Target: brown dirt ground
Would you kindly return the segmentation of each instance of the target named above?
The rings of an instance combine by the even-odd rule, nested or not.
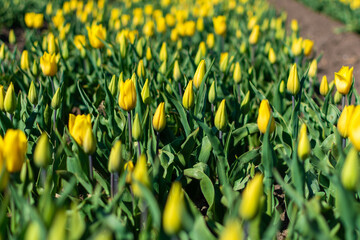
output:
[[[346,26],[332,19],[328,16],[315,12],[302,4],[294,0],[268,0],[278,11],[285,10],[288,15],[288,24],[293,19],[297,19],[299,24],[300,34],[302,37],[312,39],[315,43],[314,47],[318,54],[323,53],[323,56],[318,65],[318,77],[320,80],[324,74],[328,77],[328,81],[332,81],[334,77],[334,72],[336,72],[343,66],[353,66],[355,79],[355,85],[358,91],[360,90],[360,35],[354,33],[348,32],[337,34],[336,35],[335,30]]]

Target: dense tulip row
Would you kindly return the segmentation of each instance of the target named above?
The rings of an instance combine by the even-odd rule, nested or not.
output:
[[[9,31],[8,41],[0,43],[0,239],[22,238],[29,239],[168,239],[272,239],[285,234],[290,238],[356,239],[359,234],[358,199],[360,135],[360,108],[349,103],[359,104],[360,98],[354,86],[353,68],[345,66],[331,76],[317,76],[317,64],[321,59],[313,49],[314,41],[300,37],[297,21],[292,19],[290,29],[285,28],[286,12],[278,16],[265,0],[195,1],[162,1],[151,3],[140,1],[92,1],[70,0],[27,6],[21,22],[25,37],[23,46],[13,30]]]

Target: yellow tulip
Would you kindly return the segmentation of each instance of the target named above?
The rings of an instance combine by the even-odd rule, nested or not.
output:
[[[226,72],[228,65],[229,59],[228,54],[229,56],[228,52],[223,52],[225,53],[221,53],[220,57],[220,61],[219,65],[220,71],[224,73],[225,72]]]
[[[28,51],[26,50],[24,50],[21,55],[21,59],[20,63],[21,69],[25,71],[29,69],[29,62]]]
[[[0,47],[0,60],[6,59],[5,58],[5,43],[2,43]]]
[[[267,127],[271,116],[270,134],[271,133],[275,130],[275,122],[273,117],[271,117],[272,110],[271,110],[269,102],[267,99],[263,99],[260,104],[260,106],[257,120],[257,124],[260,132],[264,134],[266,133]]]
[[[225,226],[220,235],[220,240],[242,240],[243,238],[243,234],[242,227],[238,220],[236,219],[232,219],[225,224]]]
[[[161,132],[166,126],[165,106],[165,105],[164,101],[163,103],[162,101],[158,106],[153,117],[153,125],[154,129],[158,132]]]
[[[27,13],[25,13],[24,22],[25,20],[25,25],[29,28],[33,28],[34,24],[35,14],[37,13],[31,12]]]
[[[146,51],[146,58],[149,62],[152,58],[151,48],[149,46]]]
[[[302,44],[303,40],[300,36],[300,38],[294,39],[292,45],[291,50],[294,56],[299,56],[302,52]]]
[[[360,149],[360,106],[356,106],[350,119],[350,123],[347,131],[351,142],[355,148],[359,151]]]
[[[40,59],[40,66],[44,75],[47,76],[53,76],[57,73],[58,69],[57,65],[56,56],[55,54],[50,55],[49,53],[45,52],[43,56]]]
[[[69,121],[68,125],[70,134],[73,138],[78,144],[80,146],[91,152],[95,147],[94,139],[87,139],[93,137],[92,135],[91,137],[92,131],[91,116],[90,114],[86,115],[78,115],[76,116],[72,114],[69,114]]]
[[[0,111],[4,111],[5,110],[4,106],[4,102],[5,94],[4,88],[1,84],[0,87]]]
[[[143,32],[146,37],[152,37],[154,34],[155,25],[153,21],[149,21],[145,23],[143,27]]]
[[[314,43],[312,40],[306,39],[303,42],[303,46],[304,54],[305,56],[309,56],[312,52],[313,47]]]
[[[104,41],[105,41],[107,34],[106,29],[101,25],[103,24],[97,25],[94,21],[91,26],[86,28],[87,30],[89,40],[90,44],[93,48],[101,48],[105,45],[100,41],[100,39]]]
[[[159,59],[163,62],[167,61],[168,56],[167,51],[167,46],[166,42],[163,42],[161,47],[159,55]]]
[[[35,164],[39,167],[46,167],[49,163],[51,159],[51,152],[49,140],[48,136],[44,131],[37,142],[34,153],[34,160]]]
[[[338,92],[344,95],[347,95],[351,87],[353,80],[353,67],[349,69],[348,65],[347,67],[343,66],[340,70],[340,71],[335,73],[335,84]]]
[[[202,32],[204,29],[204,22],[202,17],[200,18],[198,18],[196,23],[196,27],[197,31]]]
[[[297,32],[299,28],[298,25],[298,23],[296,19],[292,19],[291,23],[291,27],[292,31]]]
[[[226,21],[226,17],[224,16],[216,16],[218,17],[213,17],[214,32],[218,35],[220,35],[224,36],[226,33],[227,28]]]
[[[291,67],[287,83],[287,89],[292,95],[296,95],[299,92],[300,88],[300,83],[297,70],[297,66],[296,63]]]
[[[129,79],[128,78],[121,86],[119,98],[119,105],[122,109],[126,111],[130,111],[135,108],[137,99],[135,86],[133,81],[132,81]]]
[[[133,191],[136,196],[140,197],[142,196],[142,192],[140,187],[139,184],[141,184],[148,188],[150,188],[150,179],[148,173],[147,162],[145,154],[142,154],[138,159],[133,171],[132,177],[134,181],[132,181],[132,187]]]
[[[144,77],[145,77],[145,72],[146,74],[144,64],[142,59],[141,59],[138,64],[137,71],[137,75],[139,78]]]
[[[9,35],[8,39],[10,44],[15,44],[16,42],[16,37],[13,29],[10,29],[9,34]]]
[[[257,44],[259,37],[260,33],[260,29],[259,25],[255,25],[249,37],[249,42],[252,46],[253,45]]]
[[[198,88],[200,87],[202,81],[206,71],[206,67],[205,60],[201,60],[194,75],[193,79],[194,83],[193,81],[195,87]]]
[[[352,118],[353,112],[354,114],[355,106],[353,105],[348,105],[350,106],[345,106],[338,120],[337,127],[338,130],[340,134],[343,138],[347,138],[349,133],[349,126]]]
[[[74,38],[74,44],[77,49],[81,51],[86,45],[86,39],[85,35],[76,35]]]
[[[303,123],[300,130],[299,140],[297,152],[298,152],[298,155],[301,160],[305,160],[309,155],[311,150],[310,142],[307,133],[307,129],[306,124]]]
[[[210,103],[214,103],[216,96],[215,85],[215,81],[213,81],[211,85],[209,90],[208,99]]]
[[[166,203],[164,210],[163,219],[163,227],[165,232],[169,235],[173,235],[177,233],[181,230],[182,225],[183,213],[185,209],[184,202],[184,195],[181,184],[180,182],[174,182],[171,187]]]
[[[174,64],[173,73],[173,78],[175,81],[179,81],[181,77],[181,72],[178,60],[176,60]]]
[[[185,90],[182,101],[184,107],[188,110],[194,105],[194,98],[195,98],[193,90],[193,80],[190,80]]]
[[[309,71],[308,73],[309,77],[313,78],[316,77],[317,69],[317,60],[315,59],[311,62],[310,66]]]
[[[47,37],[47,49],[49,53],[50,55],[51,53],[51,55],[56,53],[56,47],[57,49],[55,37],[53,34],[54,33],[49,33]]]
[[[241,79],[241,67],[239,62],[236,62],[234,71],[233,75],[234,81],[236,84],[240,83]]]
[[[211,49],[213,48],[215,44],[215,40],[214,35],[213,33],[209,33],[207,36],[207,38],[206,43],[208,48]]]
[[[37,93],[34,82],[32,81],[30,85],[30,86],[28,94],[28,99],[31,104],[35,105],[37,102]]]
[[[56,91],[52,99],[51,103],[51,107],[54,109],[58,109],[60,107],[61,103],[60,86]]]
[[[131,178],[133,177],[131,176],[134,169],[134,165],[132,161],[131,160],[129,161],[128,162],[124,164],[124,170],[126,173],[126,182],[127,184],[131,184],[132,180]]]
[[[263,195],[263,175],[261,174],[256,174],[254,178],[253,179],[249,181],[242,194],[242,199],[239,210],[240,216],[245,220],[250,220],[254,218],[258,213],[260,209],[260,204],[261,198]]]
[[[329,91],[329,87],[326,75],[324,75],[321,82],[320,86],[320,90],[319,90],[321,95],[324,96],[326,96],[327,95]]]
[[[11,82],[7,90],[4,100],[4,110],[9,113],[12,114],[13,114],[16,109],[17,105],[17,99],[15,95],[15,92],[14,87],[12,82]]]
[[[271,64],[274,64],[276,61],[277,60],[275,52],[273,48],[270,48],[269,51],[268,58]]]
[[[109,172],[116,172],[120,171],[121,167],[122,159],[122,154],[121,149],[122,144],[120,140],[117,140],[111,150],[109,158],[108,167]]]
[[[165,33],[166,31],[166,22],[164,17],[160,17],[156,19],[156,27],[157,25],[156,31],[159,33]]]
[[[0,191],[2,191],[7,186],[9,178],[9,175],[6,169],[6,164],[5,157],[3,153],[4,143],[3,139],[0,135]]]
[[[358,189],[358,185],[360,177],[359,172],[360,168],[359,164],[359,160],[358,151],[353,147],[348,153],[341,172],[341,181],[343,185],[347,190],[351,191],[355,191]]]
[[[227,118],[227,114],[226,110],[225,99],[223,99],[220,104],[216,112],[214,120],[214,124],[216,128],[220,131],[224,131],[226,128],[228,119]]]
[[[257,23],[258,19],[257,16],[253,16],[249,19],[248,24],[247,26],[248,30],[252,30]]]
[[[9,129],[6,133],[4,138],[3,151],[3,156],[5,157],[7,172],[12,173],[19,172],[21,169],[24,162],[26,158],[27,146],[27,139],[23,131],[19,130]]]
[[[119,36],[119,38],[120,52],[121,58],[125,58],[125,57],[127,53],[127,47],[128,45],[124,31],[122,31]]]
[[[140,140],[142,131],[139,117],[138,113],[136,113],[135,116],[132,127],[132,137],[133,137],[135,141],[139,141]]]
[[[86,154],[91,155],[95,152],[96,148],[96,139],[92,131],[92,128],[88,126],[85,131],[85,133],[83,141],[83,149]]]

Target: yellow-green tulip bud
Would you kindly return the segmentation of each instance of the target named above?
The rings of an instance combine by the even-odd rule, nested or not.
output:
[[[183,217],[183,213],[185,209],[184,200],[184,194],[182,188],[181,183],[176,181],[172,184],[166,203],[164,210],[163,219],[163,226],[164,230],[168,235],[172,235],[176,234],[181,230]]]
[[[34,76],[37,76],[38,74],[38,65],[35,59],[34,59],[32,67],[32,72]]]
[[[302,44],[303,40],[301,37],[297,39],[294,39],[291,47],[291,50],[294,56],[299,56],[302,52]]]
[[[211,49],[213,48],[215,44],[215,40],[214,35],[213,33],[209,33],[207,36],[206,43],[208,48]]]
[[[146,51],[146,59],[149,61],[153,60],[152,59],[152,54],[151,49],[149,46]]]
[[[164,62],[167,61],[168,56],[167,51],[167,46],[166,42],[163,42],[160,50],[159,57],[160,61]]]
[[[4,111],[5,110],[4,105],[5,93],[4,89],[2,85],[0,85],[0,111]]]
[[[96,144],[96,139],[92,130],[91,126],[90,126],[86,128],[84,137],[83,142],[83,149],[86,154],[90,155],[94,153],[95,152],[97,143]]]
[[[7,90],[4,100],[4,107],[5,111],[11,114],[13,114],[17,106],[17,100],[15,94],[14,86],[13,86],[12,82],[11,82]]]
[[[5,58],[5,45],[3,42],[0,47],[0,60],[4,60]]]
[[[353,147],[348,153],[341,172],[341,181],[343,185],[347,190],[352,191],[357,191],[358,188],[359,178],[360,177],[359,172],[360,168],[359,164],[359,160],[358,151]]]
[[[268,58],[271,64],[274,64],[276,61],[277,60],[275,52],[273,48],[270,48],[269,51]]]
[[[180,67],[177,59],[174,64],[173,73],[173,78],[175,81],[179,81],[181,77],[181,72]]]
[[[355,106],[353,105],[348,105],[350,106],[345,106],[338,120],[337,127],[338,130],[340,134],[343,138],[347,138],[348,136],[348,132],[349,126],[352,118],[353,112],[354,114]]]
[[[68,59],[69,55],[68,45],[67,41],[64,41],[63,45],[62,43],[62,57],[66,60]]]
[[[327,95],[329,91],[329,87],[326,75],[324,75],[321,82],[320,87],[320,93],[322,96],[326,96]]]
[[[135,86],[133,81],[132,81],[129,79],[128,78],[121,86],[119,98],[119,105],[122,109],[126,111],[130,111],[135,108],[137,99]]]
[[[166,62],[165,60],[161,65],[159,69],[159,72],[164,75],[166,74],[167,67]]]
[[[291,24],[291,30],[295,32],[297,32],[299,28],[298,25],[298,23],[296,19],[292,19]]]
[[[136,113],[135,116],[133,123],[132,130],[132,137],[133,137],[135,141],[139,141],[141,137],[142,129],[141,130],[141,125],[138,113]]]
[[[44,131],[37,142],[34,153],[34,161],[37,167],[45,167],[50,163],[51,157],[51,153],[49,140],[48,136]]]
[[[201,60],[194,75],[193,80],[194,86],[198,89],[200,86],[206,71],[206,67],[205,60]]]
[[[27,228],[25,235],[25,240],[41,239],[44,238],[41,228],[40,224],[35,220],[32,220]]]
[[[260,32],[260,27],[259,25],[255,25],[249,37],[249,42],[252,46],[253,45],[257,44],[259,38]]]
[[[182,41],[180,38],[177,42],[177,50],[181,50],[182,48]]]
[[[29,100],[31,104],[36,105],[37,103],[37,93],[33,80],[30,85],[30,86],[28,94],[28,100]]]
[[[3,155],[5,158],[7,171],[10,173],[19,172],[21,169],[24,162],[25,162],[27,149],[27,139],[23,131],[19,130],[9,129],[6,133],[4,139]]]
[[[145,69],[144,65],[143,60],[140,60],[138,64],[137,71],[137,76],[140,77],[138,78],[145,77]]]
[[[249,181],[242,194],[242,199],[239,210],[240,216],[245,220],[250,220],[254,218],[259,212],[261,199],[263,195],[263,175],[261,174],[256,174],[254,178],[253,179]]]
[[[20,64],[21,69],[25,71],[29,69],[29,62],[28,51],[26,50],[24,50],[21,55],[21,59]]]
[[[158,106],[153,117],[153,125],[154,129],[158,132],[161,132],[166,126],[165,106],[165,105],[164,101],[163,103],[162,101]]]
[[[111,79],[110,84],[109,82],[108,88],[113,97],[115,97],[117,93],[117,89],[116,78],[115,74],[114,74]]]
[[[199,47],[199,49],[201,52],[202,57],[205,57],[206,55],[206,47],[205,42],[201,41],[203,42],[200,42]]]
[[[51,107],[56,110],[57,109],[60,107],[61,102],[60,87],[56,90],[56,91],[52,99],[51,103]]]
[[[296,95],[299,92],[300,88],[300,83],[297,70],[297,67],[296,62],[291,68],[288,79],[287,84],[287,89],[292,95]]]
[[[203,57],[201,53],[201,51],[199,48],[198,50],[195,57],[194,62],[197,66]]]
[[[121,33],[120,36],[119,40],[120,48],[120,52],[121,58],[125,58],[127,53],[127,41],[125,35],[125,33]]]
[[[225,72],[226,72],[228,65],[229,61],[228,52],[223,52],[225,53],[221,53],[220,58],[220,71],[224,73]]]
[[[356,106],[351,117],[350,122],[348,129],[348,134],[351,142],[355,148],[359,151],[360,149],[360,109],[360,105]]]
[[[16,37],[13,29],[11,29],[9,33],[9,39],[8,39],[10,44],[15,44],[16,42]]]
[[[144,38],[142,36],[138,41],[136,46],[136,50],[140,58],[144,57],[143,56],[143,49],[145,42]]]
[[[246,42],[244,41],[243,41],[240,46],[240,53],[244,54],[246,52],[247,48]]]
[[[243,238],[242,226],[241,225],[237,219],[233,219],[229,221],[228,221],[225,226],[220,235],[220,240],[242,240]]]
[[[228,119],[227,116],[225,101],[225,99],[223,99],[220,104],[216,112],[214,120],[214,124],[216,128],[220,131],[224,131],[226,128]]]
[[[193,82],[194,81],[190,80],[185,90],[182,101],[184,108],[188,110],[194,105],[194,97],[193,86]]]
[[[260,132],[264,134],[266,133],[267,127],[270,119],[271,117],[270,133],[272,133],[275,129],[275,122],[273,117],[271,116],[272,112],[269,102],[267,99],[263,99],[260,104],[260,106],[257,120],[257,124]]]
[[[247,114],[249,112],[250,108],[250,91],[248,91],[243,99],[241,103],[240,109],[243,114]]]
[[[46,125],[48,125],[51,117],[51,112],[48,104],[47,104],[44,111],[44,121]]]
[[[348,65],[347,67],[343,66],[340,70],[340,71],[335,73],[335,84],[338,92],[339,92],[344,95],[347,95],[351,87],[353,80],[353,67],[349,69]]]
[[[49,240],[66,239],[66,226],[67,220],[66,211],[64,210],[58,210],[53,220],[50,228],[48,234],[47,239]]]
[[[285,91],[285,84],[284,80],[282,80],[279,87],[279,91],[282,95]]]
[[[241,80],[242,75],[241,72],[241,67],[239,62],[236,62],[234,71],[233,75],[234,81],[236,84],[239,84]]]
[[[310,66],[309,71],[308,73],[309,77],[313,78],[316,77],[317,71],[317,60],[315,59],[311,62]]]
[[[209,90],[208,99],[210,103],[214,103],[216,96],[215,81],[213,81],[211,85]]]
[[[122,147],[121,149],[122,144],[120,140],[117,140],[111,150],[109,158],[108,168],[109,172],[115,173],[113,172],[119,172],[121,168],[122,162]]]
[[[307,128],[304,122],[301,127],[300,132],[298,146],[297,150],[299,158],[303,161],[310,155],[311,148],[309,139],[307,133]]]
[[[120,91],[122,87],[122,85],[124,82],[123,72],[121,72],[119,76],[118,83],[118,90]]]
[[[343,96],[340,92],[336,91],[334,95],[334,103],[338,104],[338,102],[339,104]]]
[[[56,53],[56,44],[54,35],[51,33],[49,33],[47,39],[47,49],[49,54],[52,55]]]
[[[141,92],[141,95],[143,103],[148,104],[152,103],[151,102],[150,90],[149,85],[149,81],[150,80],[146,79],[145,83]]]
[[[134,168],[132,176],[134,181],[132,181],[132,189],[133,191],[136,196],[140,197],[142,196],[142,192],[140,187],[139,184],[141,184],[148,188],[150,187],[150,179],[148,174],[148,170],[146,157],[145,154],[142,154],[138,159],[138,160]]]
[[[303,46],[304,54],[305,56],[309,56],[312,52],[313,47],[314,43],[313,41],[309,39],[305,39],[303,42]]]

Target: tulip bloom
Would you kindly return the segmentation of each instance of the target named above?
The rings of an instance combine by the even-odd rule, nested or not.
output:
[[[85,35],[76,35],[74,38],[74,44],[77,49],[81,51],[81,49],[82,51],[85,45],[86,47],[86,39]]]
[[[195,87],[198,88],[200,87],[202,81],[206,71],[206,67],[205,60],[201,60],[198,66],[193,78],[194,84]]]
[[[350,123],[347,132],[351,142],[355,148],[359,151],[360,149],[360,106],[356,106],[354,110],[350,119]],[[340,122],[340,119],[339,120]],[[339,126],[339,123],[338,124]]]
[[[337,127],[338,130],[340,134],[343,138],[347,138],[348,136],[349,130],[349,126],[352,118],[353,112],[354,114],[355,106],[353,105],[348,105],[350,106],[345,106],[338,120]]]
[[[316,77],[317,69],[317,60],[315,59],[311,62],[310,66],[309,71],[308,73],[309,77]]]
[[[86,154],[91,154],[95,151],[96,145],[95,138],[93,135],[92,131],[91,116],[90,114],[86,115],[78,115],[76,116],[70,113],[69,117],[69,121],[68,125],[70,134],[77,143],[78,145],[82,147]]]
[[[273,117],[271,117],[272,110],[271,109],[269,103],[267,99],[263,99],[261,102],[258,115],[257,122],[258,127],[260,132],[264,134],[266,133],[267,127],[271,116],[270,134],[271,133],[275,130],[275,122]]]
[[[228,122],[227,115],[225,101],[225,99],[223,99],[219,106],[215,115],[214,122],[215,127],[220,131],[224,131],[227,125],[227,120]]]
[[[6,133],[3,142],[4,142],[3,147],[3,156],[5,157],[7,172],[12,173],[19,172],[21,169],[24,162],[26,158],[27,146],[27,139],[23,131],[19,130],[9,129]]]
[[[194,97],[193,86],[193,82],[194,81],[190,80],[185,90],[182,101],[184,107],[188,110],[194,105]]]
[[[294,56],[299,56],[302,52],[302,44],[303,40],[301,37],[297,39],[294,39],[292,45],[291,50]]]
[[[135,86],[133,82],[129,79],[128,79],[124,82],[126,83],[121,84],[119,99],[119,105],[122,109],[126,111],[130,111],[135,108],[137,99]]]
[[[21,55],[21,59],[20,64],[21,69],[25,71],[29,69],[29,62],[28,51],[26,50],[24,50]]]
[[[324,75],[321,82],[320,86],[320,90],[319,90],[321,95],[324,96],[326,96],[327,95],[329,91],[329,87],[326,75]]]
[[[257,44],[259,38],[260,32],[260,27],[259,25],[255,25],[249,37],[249,42],[252,46],[253,45]]]
[[[305,160],[309,155],[311,150],[310,142],[307,133],[307,128],[305,124],[303,123],[300,130],[299,140],[297,152],[298,152],[298,155],[301,160]]]
[[[228,54],[228,52],[223,52],[225,53],[221,53],[220,57],[220,61],[219,65],[220,71],[224,73],[224,71],[225,73],[228,66],[229,59]]]
[[[163,219],[163,224],[164,230],[168,235],[172,235],[177,233],[181,230],[182,222],[183,217],[182,216],[185,209],[184,206],[184,196],[181,184],[180,182],[174,182],[171,187],[166,203],[164,210]]]
[[[167,51],[167,46],[166,42],[163,42],[160,50],[159,57],[159,58],[162,62],[167,61],[168,56]]]
[[[218,17],[213,17],[214,32],[218,35],[220,35],[224,36],[226,33],[227,28],[226,23],[226,17],[224,16],[216,16]]]
[[[303,42],[303,46],[304,54],[305,56],[309,56],[312,52],[313,47],[314,43],[312,40],[306,39]]]
[[[100,41],[100,39],[104,41],[105,41],[107,33],[105,28],[101,25],[103,24],[97,25],[96,23],[92,23],[91,27],[87,27],[88,36],[90,44],[93,48],[101,48],[105,45]]]
[[[166,124],[165,107],[165,103],[163,102],[161,102],[158,106],[153,117],[153,125],[154,129],[158,132],[160,132],[165,128]]]
[[[263,194],[263,175],[261,174],[256,174],[254,178],[253,179],[249,181],[242,194],[242,199],[239,210],[240,216],[245,220],[250,220],[254,218],[256,216],[260,209],[260,204],[261,198]]]
[[[335,73],[335,84],[338,92],[344,95],[347,95],[351,87],[353,79],[353,67],[349,69],[348,65],[347,67],[343,66],[340,70],[340,71]]]
[[[43,14],[39,14],[32,12],[28,13],[26,13],[24,19],[26,26],[30,28],[35,28],[37,29],[42,27],[43,25]]]
[[[53,76],[57,73],[58,69],[57,64],[56,57],[55,53],[51,55],[49,53],[45,52],[43,56],[40,59],[40,66],[44,75],[47,76]]]
[[[233,74],[234,82],[238,84],[241,80],[241,67],[239,62],[236,62],[235,67]]]
[[[292,95],[296,95],[299,92],[300,88],[300,83],[297,70],[297,67],[296,62],[291,68],[288,79],[287,84],[287,89]]]

